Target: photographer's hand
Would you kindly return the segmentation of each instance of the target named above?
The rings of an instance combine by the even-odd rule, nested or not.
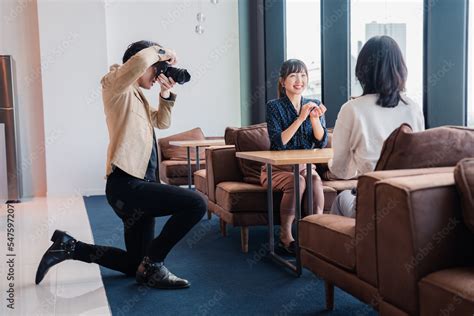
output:
[[[176,54],[173,50],[165,48],[161,48],[161,50],[164,50],[164,54],[160,54],[160,61],[165,61],[169,63],[171,65],[173,65],[177,63],[177,58]]]
[[[157,80],[159,83],[161,88],[161,92],[160,93],[161,97],[165,99],[169,98],[171,91],[172,88],[176,83],[171,77],[167,78],[164,74],[160,74],[157,78]]]

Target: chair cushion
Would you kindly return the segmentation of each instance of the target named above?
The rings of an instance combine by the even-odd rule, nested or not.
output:
[[[419,282],[420,298],[420,315],[443,315],[447,314],[458,315],[474,315],[474,267],[460,267],[451,269],[441,270],[430,274]]]
[[[216,188],[216,203],[222,208],[231,212],[267,212],[267,201],[266,203],[267,195],[266,188],[260,185],[253,184],[242,182],[233,182],[229,181],[219,183]],[[273,197],[274,208],[275,212],[279,212],[280,203],[282,196],[282,192],[274,190]],[[333,201],[337,194],[335,190],[329,187],[323,187],[323,191],[325,195],[325,200]]]
[[[222,208],[231,212],[267,212],[267,189],[259,184],[254,184],[242,182],[220,182],[216,188],[216,201],[218,205],[222,207]],[[282,196],[282,192],[274,192],[274,209],[278,212],[280,201]]]
[[[190,130],[163,138],[158,139],[158,142],[161,153],[161,160],[187,160],[187,150],[185,147],[181,147],[173,146],[168,143],[171,141],[200,140],[205,140],[205,137],[201,129],[202,128],[195,128]],[[196,159],[195,149],[191,148],[190,155],[191,159]],[[200,157],[204,157],[205,148],[201,147],[199,151]]]
[[[175,160],[165,160],[160,163],[160,174],[162,174],[168,178],[184,177],[188,178],[188,168],[187,161]],[[191,166],[193,174],[196,170],[196,162],[191,160]],[[205,160],[200,160],[201,169],[205,168]]]
[[[324,200],[324,212],[325,214],[330,213],[330,212],[332,205],[336,198],[338,194],[338,192],[333,188],[328,186],[324,186],[323,184]]]
[[[313,253],[317,256],[326,260],[340,267],[351,271],[355,271],[355,264],[356,260],[355,251],[355,219],[329,214],[323,214],[321,215],[311,215],[302,219],[299,224],[299,242],[301,247]]]
[[[257,127],[265,127],[267,126],[266,123],[258,123],[260,124],[256,124],[244,127],[226,127],[224,135],[225,144],[228,145],[235,145],[236,132],[243,129],[251,129]]]
[[[240,128],[236,127],[226,127],[224,135],[225,144],[228,145],[235,145],[235,135],[236,131]]]
[[[326,186],[330,187],[334,189],[338,192],[341,192],[345,190],[350,190],[357,187],[357,180],[323,180],[323,185]]]
[[[235,144],[237,152],[254,151],[270,150],[270,141],[268,135],[266,124],[259,124],[257,125],[251,126],[237,130],[235,133]],[[256,184],[260,184],[260,176],[262,163],[238,158],[239,166],[243,175],[244,182]]]
[[[469,157],[474,157],[474,146],[465,146],[474,143],[474,129],[461,127],[447,126],[429,129],[421,132],[413,133],[409,124],[401,124],[385,141],[378,161],[375,170],[384,170],[425,168],[455,166],[461,159]]]
[[[205,194],[206,195],[208,195],[207,182],[207,178],[206,171],[205,169],[201,169],[195,172],[194,173],[194,182],[196,190],[197,190]]]
[[[464,222],[469,229],[474,233],[474,158],[467,158],[460,161],[457,165],[454,171],[454,175],[458,191],[460,192],[462,205],[463,214],[463,218]]]

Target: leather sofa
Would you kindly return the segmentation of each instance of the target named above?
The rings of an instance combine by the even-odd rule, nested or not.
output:
[[[474,130],[445,127],[412,134],[409,126],[401,125],[385,142],[376,170],[358,178],[355,219],[325,214],[307,216],[300,221],[300,234],[301,260],[303,265],[325,281],[327,310],[333,308],[334,286],[338,287],[379,310],[382,315],[433,315],[437,314],[472,315],[474,310],[474,234],[467,229],[461,214],[461,198],[456,186],[453,174],[456,163],[464,157],[474,157],[474,146],[464,146],[474,141]],[[426,143],[430,144],[430,148],[425,147]],[[411,165],[417,169],[408,169]]]

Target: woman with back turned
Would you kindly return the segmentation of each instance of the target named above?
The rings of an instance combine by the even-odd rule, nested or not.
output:
[[[424,119],[421,107],[404,94],[407,77],[407,70],[402,53],[398,45],[390,36],[377,36],[370,39],[363,47],[358,57],[355,72],[357,78],[363,89],[362,96],[349,101],[342,106],[337,118],[333,134],[332,145],[334,152],[334,159],[329,162],[330,178],[348,179],[355,178],[364,173],[373,171],[379,158],[384,141],[391,133],[403,123],[408,123],[415,132],[424,130]],[[331,213],[355,218],[355,191],[347,190],[339,194],[332,206]]]

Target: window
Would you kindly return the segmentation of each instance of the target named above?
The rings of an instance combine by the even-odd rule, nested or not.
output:
[[[359,52],[367,40],[376,35],[387,35],[392,37],[398,44],[403,53],[408,70],[408,76],[406,86],[406,93],[411,98],[421,107],[423,106],[423,0],[351,0],[351,96],[359,96],[362,92],[361,86],[355,77],[355,68]]]
[[[321,39],[320,34],[320,0],[286,0],[286,59],[294,58],[302,60],[306,65],[308,69],[308,74],[309,78],[308,87],[304,93],[304,97],[321,99],[321,50],[320,43]]]
[[[474,66],[474,20],[473,22],[474,16],[474,3],[469,3],[469,15],[468,22],[469,20],[468,37],[468,97],[467,118],[467,122],[468,126],[474,127]]]

